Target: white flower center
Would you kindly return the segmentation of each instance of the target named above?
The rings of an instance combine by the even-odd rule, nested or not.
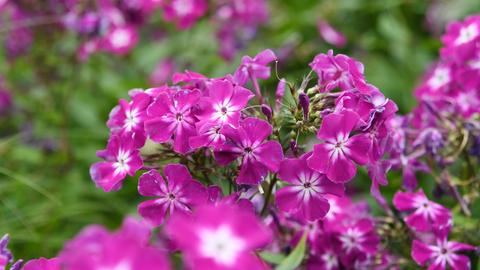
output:
[[[174,10],[177,15],[181,17],[185,16],[189,14],[193,11],[194,8],[191,1],[189,0],[177,0],[172,3],[172,5]]]
[[[126,118],[124,122],[124,127],[127,131],[131,131],[139,122],[139,119],[137,118],[138,114],[138,112],[135,108],[134,110],[129,110],[125,111],[125,114]]]
[[[128,171],[129,170],[129,166],[128,163],[130,159],[130,153],[129,151],[125,151],[121,149],[119,149],[117,156],[117,161],[118,162],[114,163],[115,170],[115,174],[119,174],[119,173]]]
[[[428,80],[428,85],[435,90],[436,90],[441,87],[450,82],[450,78],[449,69],[447,68],[437,68],[434,72],[433,76]]]
[[[354,249],[360,249],[359,244],[363,239],[363,233],[359,231],[355,228],[349,228],[344,234],[340,236],[340,239],[342,243],[342,247],[349,253]]]
[[[469,25],[461,28],[459,34],[459,35],[455,41],[455,45],[459,45],[467,43],[471,41],[477,37],[479,33],[477,26],[475,24],[471,24]]]
[[[212,259],[219,264],[230,266],[234,264],[239,254],[244,250],[245,246],[244,241],[233,234],[228,226],[223,225],[215,229],[202,229],[199,234],[201,243],[200,244],[200,251],[204,256]]]
[[[117,29],[116,31],[115,29],[110,38],[110,43],[111,43],[113,47],[118,48],[126,47],[130,42],[131,37],[129,32],[127,30],[121,29]]]
[[[321,258],[324,262],[326,267],[327,267],[327,270],[333,269],[337,267],[338,267],[338,262],[337,258],[334,253],[329,252],[325,252],[321,257]]]

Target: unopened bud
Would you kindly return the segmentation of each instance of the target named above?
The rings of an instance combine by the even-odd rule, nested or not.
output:
[[[265,104],[262,104],[261,106],[261,110],[263,114],[267,117],[268,121],[271,121],[273,113],[272,114],[272,109],[270,108],[271,107]]]
[[[307,121],[308,119],[308,114],[309,110],[310,102],[308,95],[303,92],[299,94],[299,103],[302,108],[303,112],[304,121]]]

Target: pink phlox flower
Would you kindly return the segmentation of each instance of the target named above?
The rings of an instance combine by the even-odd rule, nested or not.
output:
[[[406,192],[398,191],[393,198],[393,203],[397,210],[410,213],[404,219],[408,226],[413,229],[422,232],[426,232],[432,230],[432,227],[437,226],[447,226],[451,221],[452,217],[450,212],[446,207],[429,200],[425,195],[422,189],[416,192]]]
[[[106,192],[120,189],[123,181],[127,174],[128,175],[133,176],[138,169],[142,168],[143,164],[139,151],[135,146],[134,139],[130,136],[111,135],[105,150],[99,151],[98,150],[97,155],[105,160],[94,164],[90,168],[90,174],[94,182]]]

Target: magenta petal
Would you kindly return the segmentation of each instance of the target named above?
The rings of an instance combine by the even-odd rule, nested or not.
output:
[[[59,259],[55,258],[50,259],[40,258],[41,259],[36,259],[28,261],[24,267],[23,270],[60,270],[60,264]],[[9,268],[12,269],[14,268]]]
[[[192,180],[192,177],[189,172],[186,166],[181,164],[169,164],[165,166],[164,173],[169,185],[169,189],[171,190],[177,185],[181,186],[185,183]]]
[[[462,255],[456,255],[455,257],[451,256],[452,260],[452,262],[451,266],[453,270],[470,270],[471,268],[470,260],[469,257]]]
[[[449,242],[451,250],[454,251],[462,251],[473,250],[477,249],[475,247],[471,245],[458,242]]]
[[[197,103],[201,96],[201,92],[198,90],[191,90],[183,89],[174,94],[174,100],[178,103],[174,105],[176,106],[175,107],[183,112],[184,112],[190,108],[195,104]]]
[[[257,160],[267,167],[270,170],[275,172],[278,171],[281,162],[283,158],[283,153],[281,145],[276,141],[269,141],[264,143],[258,147],[254,150],[254,154],[257,158]]]
[[[156,118],[149,120],[145,121],[145,128],[146,132],[148,135],[153,141],[162,143],[167,141],[171,138],[174,131],[177,125],[178,124],[174,121],[168,119],[162,118]]]
[[[90,173],[91,177],[98,187],[100,187],[106,192],[108,192],[120,188],[121,183],[123,179],[124,179],[126,175],[125,171],[116,172],[114,165],[110,162],[98,162],[93,164],[90,169]]]
[[[169,95],[165,94],[160,94],[150,106],[148,106],[147,111],[147,115],[151,118],[155,118],[163,116],[169,113],[171,113],[170,107],[171,107]]]
[[[257,118],[249,117],[244,120],[240,125],[242,126],[245,131],[246,136],[249,138],[252,143],[256,141],[261,142],[265,140],[272,132],[272,126],[267,122],[263,120]]]
[[[185,198],[187,198],[187,202],[192,205],[200,205],[206,203],[208,199],[208,195],[206,187],[199,182],[195,180],[191,180],[193,181],[190,181],[184,186],[183,191],[185,195]]]
[[[167,190],[164,179],[163,178],[158,171],[154,170],[149,170],[151,171],[146,172],[139,178],[138,189],[139,193],[143,196],[158,196],[165,193]]]
[[[346,153],[347,157],[351,159],[357,163],[358,164],[362,165],[366,164],[369,160],[369,153],[371,145],[371,141],[368,137],[368,136],[364,134],[359,134],[361,135],[357,135],[350,137],[345,145],[345,147],[349,150]]]
[[[350,181],[355,175],[357,170],[356,165],[352,161],[348,160],[345,156],[340,155],[336,158],[332,158],[332,159],[326,172],[328,179],[334,182],[338,183],[342,183]]]
[[[301,197],[299,188],[294,186],[288,186],[280,189],[275,193],[275,200],[277,207],[281,210],[285,212],[295,212],[299,210],[299,206],[301,205]]]
[[[236,86],[232,98],[230,102],[232,109],[239,110],[243,109],[248,103],[250,99],[254,97],[254,96],[251,91],[245,88],[238,86]]]
[[[314,195],[309,198],[309,200],[303,202],[302,212],[305,219],[309,221],[313,221],[324,217],[328,212],[330,208],[330,206],[327,200],[322,197],[317,195]]]
[[[255,185],[260,183],[263,179],[266,176],[267,172],[266,168],[261,164],[260,163],[248,160],[246,161],[244,160],[238,176],[236,179],[237,184],[246,184]]]
[[[168,207],[168,203],[159,203],[156,199],[154,200],[150,200],[140,203],[138,207],[138,211],[141,216],[149,221],[156,226],[158,226],[162,224],[166,215]]]
[[[282,180],[291,183],[291,184],[298,183],[298,174],[306,170],[311,170],[310,168],[306,166],[306,162],[305,160],[297,159],[284,159],[281,163],[278,173],[278,177]]]
[[[196,130],[194,126],[187,123],[181,123],[183,124],[177,126],[177,129],[175,133],[174,144],[174,151],[181,154],[185,154],[191,150],[189,142],[190,138],[196,135]]]
[[[429,231],[431,228],[430,222],[429,222],[428,218],[420,213],[415,212],[405,218],[405,221],[410,228],[423,232]]]
[[[231,99],[233,94],[233,87],[232,83],[226,80],[216,80],[210,85],[209,90],[209,95],[214,102],[223,104],[226,100],[228,103]]]
[[[413,209],[415,209],[415,200],[414,202],[415,197],[414,193],[397,191],[399,192],[396,192],[393,199],[393,203],[396,209],[400,211],[405,211]]]
[[[327,149],[325,144],[318,144],[314,146],[313,154],[307,159],[307,163],[310,168],[319,172],[324,173],[326,172],[329,165],[330,155],[330,150]]]
[[[345,192],[345,187],[343,184],[339,183],[335,183],[329,180],[328,179],[328,178],[323,175],[322,176],[320,187],[322,188],[322,192],[320,193],[326,193],[338,196],[343,196]]]
[[[274,52],[271,49],[267,49],[259,53],[255,56],[254,61],[260,64],[265,65],[269,64],[271,62],[276,60],[277,58]]]
[[[214,156],[216,161],[221,165],[225,165],[229,164],[239,157],[241,155],[239,147],[233,146],[227,142],[225,142],[220,148],[219,146],[219,151],[214,151]]]
[[[432,255],[432,252],[429,246],[424,243],[417,240],[414,240],[412,245],[412,249],[411,253],[412,257],[419,265],[423,265],[429,260]]]
[[[320,128],[316,136],[320,139],[328,140],[335,139],[340,135],[347,138],[349,133],[353,130],[359,119],[358,115],[351,111],[345,111],[341,113],[343,114],[334,113],[327,115],[323,120]]]

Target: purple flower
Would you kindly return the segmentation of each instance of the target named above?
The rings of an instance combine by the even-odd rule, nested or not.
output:
[[[363,165],[367,163],[369,159],[370,143],[369,137],[365,134],[361,134],[348,137],[357,124],[359,118],[356,113],[349,111],[345,111],[340,114],[331,114],[325,117],[316,137],[324,142],[314,146],[313,154],[308,160],[308,165],[313,169],[325,174],[332,182],[343,183],[349,181],[355,176],[357,168],[354,162]]]
[[[319,78],[318,83],[322,91],[330,91],[338,87],[339,88],[344,91],[350,90],[356,88],[360,90],[364,89],[366,84],[363,74],[364,68],[361,63],[343,54],[333,55],[333,51],[329,50],[327,54],[318,54],[310,64],[310,66],[317,74]]]
[[[278,171],[280,163],[283,158],[283,153],[281,145],[276,141],[265,141],[268,136],[272,133],[272,126],[265,121],[255,118],[247,118],[240,122],[237,128],[230,126],[225,126],[223,132],[226,138],[226,142],[215,150],[215,158],[220,165],[226,165],[238,158],[242,158],[240,171],[236,181],[239,184],[249,184],[254,185],[260,183],[267,174],[268,171]]]
[[[97,155],[105,160],[105,161],[95,163],[90,168],[90,174],[94,182],[106,192],[120,189],[123,181],[127,174],[133,176],[137,170],[141,168],[143,164],[139,151],[135,147],[134,139],[130,136],[124,136],[112,135],[109,140],[106,149],[98,152]]]
[[[150,75],[149,80],[150,84],[156,86],[164,84],[170,81],[171,76],[173,75],[176,69],[176,66],[174,61],[170,58],[166,58],[158,62],[158,63],[153,71]]]
[[[340,48],[344,46],[346,46],[345,45],[347,41],[345,36],[330,25],[328,22],[320,20],[317,24],[318,29],[321,36],[326,42]]]
[[[451,214],[449,210],[441,205],[431,201],[426,196],[421,188],[418,192],[404,192],[398,191],[393,198],[393,205],[400,211],[408,211],[412,213],[404,218],[405,221],[409,227],[421,232],[426,232],[431,230],[433,226],[447,226],[451,221]]]
[[[208,95],[200,100],[200,111],[196,115],[200,121],[197,125],[202,126],[205,122],[219,124],[221,125],[230,124],[237,127],[239,121],[242,109],[247,105],[249,100],[253,97],[253,94],[247,89],[240,86],[234,86],[232,82],[228,80],[215,80],[207,87]]]
[[[474,250],[476,248],[470,245],[458,242],[450,241],[447,238],[450,228],[448,227],[441,229],[437,232],[437,236],[434,243],[428,244],[414,239],[412,248],[411,255],[417,264],[423,266],[428,263],[429,267],[428,269],[445,270],[449,265],[449,269],[458,270],[466,270],[471,269],[469,258],[467,256],[459,254],[458,252]]]
[[[291,213],[303,220],[312,221],[322,218],[327,214],[330,208],[329,201],[322,195],[327,194],[333,194],[338,196],[342,196],[344,192],[344,185],[334,183],[327,179],[326,176],[308,167],[307,160],[308,154],[307,154],[298,159],[286,159],[281,163],[278,175],[279,178],[291,184],[276,191],[275,199],[277,206],[283,211]]]
[[[155,199],[143,202],[139,205],[138,210],[142,216],[157,226],[161,225],[164,221],[167,215],[171,215],[176,212],[191,212],[192,206],[207,202],[207,192],[204,186],[199,182],[193,179],[188,170],[184,165],[176,164],[167,164],[164,169],[165,179],[155,170],[144,173],[139,180],[138,189],[139,193],[143,196],[155,197]]]
[[[123,99],[119,100],[119,105],[112,109],[107,125],[111,130],[112,133],[119,134],[127,134],[134,137],[137,146],[140,147],[144,144],[145,140],[144,121],[146,120],[147,112],[147,108],[151,101],[151,97],[145,93],[138,93],[132,97],[132,101],[129,102]]]
[[[206,13],[208,7],[206,0],[166,0],[163,5],[164,12],[163,16],[166,21],[174,21],[179,28],[184,29],[189,28],[201,17]]]
[[[243,56],[240,67],[235,71],[234,78],[235,82],[240,85],[244,85],[250,79],[258,79],[256,78],[266,79],[270,77],[270,68],[268,64],[277,59],[273,51],[269,49],[263,51],[258,54],[253,58],[249,56]]]
[[[196,121],[190,109],[198,102],[201,95],[200,91],[194,90],[183,89],[173,94],[162,93],[158,95],[153,103],[147,108],[147,114],[149,119],[145,123],[145,128],[146,132],[151,139],[156,142],[163,143],[170,141],[173,136],[173,150],[179,153],[184,154],[190,151],[189,138],[196,135],[195,124]]]
[[[36,259],[28,261],[25,265],[23,269],[24,270],[61,270],[60,265],[58,258],[47,259],[45,258],[39,258],[41,259]]]
[[[370,254],[374,254],[377,252],[380,241],[380,239],[375,232],[375,228],[373,222],[367,219],[361,219],[361,220],[352,225],[347,226],[341,229],[338,237],[338,241],[340,242],[342,250],[348,254],[346,255],[352,255],[358,252],[363,253]]]
[[[83,270],[87,269],[92,270],[119,269],[139,269],[146,270],[163,269],[167,270],[170,269],[170,265],[164,253],[157,248],[152,247],[148,244],[150,236],[150,227],[131,218],[125,220],[121,229],[115,233],[111,233],[101,226],[93,225],[85,229],[65,246],[59,257],[62,267],[69,270]]]
[[[184,254],[184,258],[189,268],[203,270],[213,270],[268,269],[267,265],[260,260],[258,256],[254,253],[257,249],[264,247],[271,241],[272,235],[271,233],[252,212],[232,205],[221,204],[217,205],[207,205],[197,208],[193,215],[173,215],[166,228],[167,233],[178,246]]]
[[[442,36],[442,40],[445,47],[441,49],[441,55],[446,58],[450,58],[458,62],[462,62],[470,58],[478,52],[478,44],[476,44],[480,38],[480,16],[476,15],[468,17],[464,22],[458,22],[456,21],[451,23],[447,26],[446,33]]]
[[[0,269],[2,269],[3,270],[7,265],[13,261],[13,257],[11,253],[7,248],[8,243],[10,238],[9,237],[8,235],[4,235],[0,240]]]
[[[138,35],[137,31],[134,27],[128,26],[120,26],[122,27],[117,27],[109,31],[108,33],[104,38],[103,48],[108,51],[116,54],[121,55],[128,53],[136,44],[138,41]]]

